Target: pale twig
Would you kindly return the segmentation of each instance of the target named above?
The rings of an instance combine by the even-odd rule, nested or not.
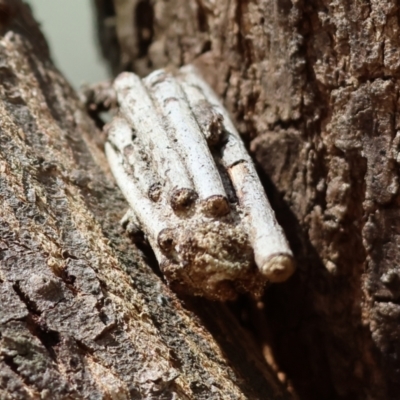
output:
[[[108,141],[120,152],[127,173],[132,175],[136,179],[142,190],[151,200],[156,201],[158,200],[161,194],[161,190],[160,177],[158,177],[153,169],[154,166],[149,161],[150,157],[146,154],[139,144],[132,137],[132,130],[126,120],[120,117],[116,117],[111,123],[107,125],[106,130]]]
[[[136,180],[132,176],[127,173],[123,164],[124,162],[122,155],[114,149],[108,141],[105,145],[105,150],[110,167],[123,194],[132,208],[141,228],[145,230],[146,234],[157,255],[157,241],[159,233],[168,227],[168,222],[172,221],[172,216],[167,208],[152,201],[139,190]]]

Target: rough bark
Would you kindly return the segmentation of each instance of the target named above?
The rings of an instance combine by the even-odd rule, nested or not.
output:
[[[126,205],[108,169],[103,152],[97,145],[101,140],[101,135],[73,91],[51,62],[46,44],[27,7],[21,1],[0,2],[1,37],[0,42],[0,378],[0,399],[238,399],[289,398],[261,357],[253,340],[237,321],[227,306],[198,299],[178,299],[164,283],[151,259],[145,257],[118,226]]]
[[[302,399],[397,399],[400,395],[400,306],[400,268],[399,125],[398,119],[399,105],[400,39],[399,30],[400,9],[397,2],[386,0],[355,1],[223,0],[124,0],[116,1],[97,0],[101,32],[105,6],[115,15],[116,29],[107,32],[119,40],[119,56],[111,55],[109,45],[103,41],[103,49],[114,71],[130,69],[142,74],[164,66],[174,67],[194,62],[225,101],[260,167],[260,173],[297,258],[298,272],[287,284],[272,287],[266,294],[264,311],[256,310],[252,328],[265,346],[265,355]]]

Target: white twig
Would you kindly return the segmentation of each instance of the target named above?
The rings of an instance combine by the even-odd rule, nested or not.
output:
[[[156,244],[159,233],[168,227],[167,222],[171,220],[171,216],[168,212],[168,210],[163,207],[161,212],[159,205],[153,202],[146,196],[139,189],[136,181],[126,172],[121,154],[116,152],[110,143],[105,143],[105,150],[109,163],[110,167],[123,194],[134,211],[134,213],[143,229],[145,229],[148,238],[152,244]]]
[[[145,160],[146,158],[150,158],[132,137],[132,130],[126,120],[120,117],[116,117],[111,123],[107,125],[106,131],[108,135],[108,140],[121,154],[121,158],[126,171],[128,174],[132,174],[139,184],[142,190],[151,200],[156,201],[158,200],[161,194],[161,188],[160,179],[153,170],[151,163]]]
[[[286,280],[291,276],[294,271],[294,265],[292,253],[289,247],[281,227],[276,220],[275,215],[266,197],[257,175],[248,162],[241,162],[230,167],[228,171],[234,186],[241,206],[248,220],[247,226],[251,243],[254,250],[255,260],[257,265],[262,273],[272,282],[281,282]]]

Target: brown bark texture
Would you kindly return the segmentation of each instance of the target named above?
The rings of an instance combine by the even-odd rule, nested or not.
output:
[[[400,8],[398,2],[387,0],[350,1],[346,0],[117,0],[97,0],[98,17],[104,53],[113,71],[132,70],[142,75],[161,67],[175,67],[194,62],[222,98],[234,117],[259,167],[261,176],[297,258],[298,272],[287,283],[271,287],[266,293],[264,310],[253,312],[252,328],[264,346],[264,355],[301,399],[400,399],[400,259],[399,134]]]
[[[178,299],[157,273],[156,265],[137,248],[118,225],[127,207],[108,169],[103,151],[98,145],[102,140],[101,134],[73,91],[51,62],[47,46],[27,6],[18,0],[0,1],[0,310],[0,399],[286,399],[290,397],[262,358],[258,346],[234,316],[234,308],[200,299]]]

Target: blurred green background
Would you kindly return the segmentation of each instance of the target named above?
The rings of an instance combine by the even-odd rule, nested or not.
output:
[[[107,79],[108,72],[101,58],[97,45],[95,27],[95,21],[91,0],[25,0],[32,8],[35,18],[41,25],[42,30],[45,35],[51,50],[52,57],[55,63],[73,86],[77,89],[83,83],[92,83]]]

